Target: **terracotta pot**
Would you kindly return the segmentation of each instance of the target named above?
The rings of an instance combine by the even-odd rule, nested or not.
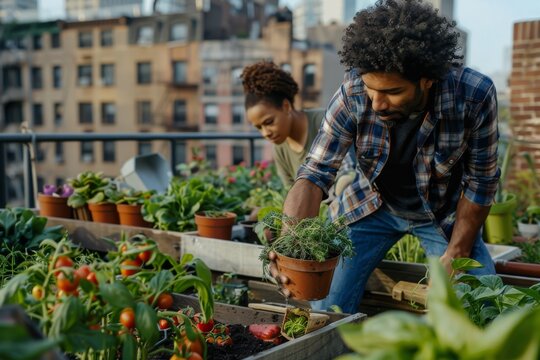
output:
[[[101,203],[97,204],[88,204],[88,206],[92,215],[93,222],[108,223],[115,224],[119,224],[119,218],[116,206],[116,204],[108,203]]]
[[[92,221],[92,215],[89,209],[87,203],[83,206],[78,208],[73,208],[73,210],[74,218],[78,220],[87,221]]]
[[[73,213],[72,208],[67,205],[68,198],[64,197],[58,197],[50,195],[45,195],[40,193],[39,195],[38,193],[39,212],[41,216],[55,217],[64,218],[73,218]]]
[[[231,240],[232,236],[232,228],[236,220],[236,214],[232,213],[226,213],[226,216],[222,217],[211,217],[205,216],[203,212],[195,213],[195,222],[197,226],[197,231],[200,236],[204,237],[227,240]]]
[[[140,227],[145,227],[149,228],[152,227],[152,223],[148,222],[144,220],[142,215],[141,210],[142,205],[117,204],[116,206],[119,217],[119,221],[121,225],[124,225]]]
[[[280,254],[276,254],[277,256],[276,261],[279,273],[288,277],[289,281],[284,287],[290,291],[293,298],[301,300],[317,300],[325,298],[328,295],[334,271],[340,256],[321,262],[309,260],[300,260],[284,256]]]

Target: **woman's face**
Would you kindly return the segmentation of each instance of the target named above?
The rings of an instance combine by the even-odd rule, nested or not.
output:
[[[282,107],[278,108],[267,102],[260,102],[246,110],[246,116],[249,122],[259,130],[266,139],[277,145],[282,143],[289,137],[291,130],[291,118],[288,116],[291,109],[289,102],[285,100]]]

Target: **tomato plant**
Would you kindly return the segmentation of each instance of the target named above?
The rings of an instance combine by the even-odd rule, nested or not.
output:
[[[121,264],[120,270],[123,277],[127,277],[135,274],[139,272],[140,270],[141,263],[139,259],[132,260],[130,259],[126,259],[128,260],[124,260]]]
[[[168,320],[164,319],[160,319],[158,323],[159,328],[162,330],[168,329],[170,326]]]
[[[63,273],[59,273],[56,278],[56,282],[58,289],[67,293],[69,293],[74,292],[77,288],[79,284],[79,277],[74,273],[67,275]]]
[[[35,285],[32,289],[32,295],[34,298],[34,299],[38,300],[38,301],[42,299],[44,295],[44,290],[43,286],[39,285]]]

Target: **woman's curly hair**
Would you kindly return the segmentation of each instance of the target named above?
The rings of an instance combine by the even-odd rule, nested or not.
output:
[[[294,108],[294,98],[299,89],[297,84],[289,73],[281,69],[272,62],[266,61],[262,61],[249,66],[245,67],[241,75],[245,96],[245,107],[249,108],[263,101],[269,103],[278,108],[281,108],[284,100],[287,99]]]
[[[422,77],[433,79],[442,79],[453,65],[460,65],[458,60],[464,58],[456,54],[459,34],[454,30],[455,22],[450,22],[445,18],[438,15],[436,10],[429,4],[425,4],[420,0],[378,0],[375,5],[359,12],[355,16],[353,22],[347,27],[343,40],[343,49],[339,52],[341,63],[349,69],[355,68],[362,74],[375,71],[386,72],[398,72],[411,81],[416,81]]]

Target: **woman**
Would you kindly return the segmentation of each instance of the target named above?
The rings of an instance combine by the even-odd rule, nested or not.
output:
[[[263,61],[246,67],[241,76],[244,89],[246,114],[248,121],[256,127],[266,139],[274,144],[273,153],[278,173],[285,187],[289,188],[294,182],[299,167],[303,163],[316,136],[324,117],[325,109],[297,110],[294,106],[294,98],[300,88],[289,73],[284,71],[272,62]],[[351,175],[338,177],[340,181],[336,181],[336,189],[343,190],[345,181],[347,185],[352,179]],[[345,169],[352,170],[352,159],[347,157],[340,170],[341,175]]]

